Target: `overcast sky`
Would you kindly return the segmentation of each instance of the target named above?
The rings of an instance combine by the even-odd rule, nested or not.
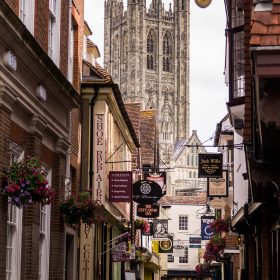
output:
[[[226,105],[228,98],[228,89],[225,84],[224,80],[225,42],[225,16],[224,1],[218,0],[212,1],[211,5],[204,9],[197,7],[193,0],[190,0],[191,4],[190,43],[190,124],[191,130],[197,130],[199,138],[203,142],[213,136],[216,128],[216,124],[227,114]],[[91,38],[98,46],[103,58],[103,44],[104,36],[103,32],[104,16],[104,0],[85,0],[85,19],[88,23],[93,33]],[[169,0],[162,0],[168,8],[168,4],[174,2]],[[204,144],[210,145],[214,142],[210,141]],[[147,8],[151,0],[147,0]],[[103,59],[99,59],[99,63],[102,64]]]

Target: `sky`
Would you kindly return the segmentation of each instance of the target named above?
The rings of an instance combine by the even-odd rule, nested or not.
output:
[[[216,128],[216,124],[221,121],[227,113],[226,104],[228,100],[228,89],[225,83],[224,71],[225,61],[225,27],[226,20],[225,16],[224,1],[218,0],[213,1],[208,7],[203,9],[198,7],[194,2],[194,0],[190,0],[190,95],[190,130],[197,130],[198,136],[201,142],[205,142],[214,135]],[[102,58],[98,60],[101,66],[103,62],[104,18],[104,0],[85,0],[85,19],[92,31],[91,39],[98,45]],[[169,3],[174,3],[170,0],[163,0],[166,8],[169,7]],[[207,141],[205,145],[211,145],[214,141]],[[147,0],[147,8],[151,0]],[[125,4],[127,0],[123,0]]]

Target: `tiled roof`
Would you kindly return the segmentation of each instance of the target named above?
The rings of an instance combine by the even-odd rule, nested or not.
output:
[[[251,20],[251,35],[250,44],[256,46],[273,46],[280,45],[280,0],[272,0],[272,11],[252,11]]]

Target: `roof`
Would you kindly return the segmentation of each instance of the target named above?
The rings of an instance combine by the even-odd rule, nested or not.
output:
[[[203,145],[202,144],[197,135],[197,131],[193,129],[192,134],[189,139],[181,139],[175,142],[174,146],[173,157],[176,161],[186,148],[188,148],[188,145],[191,145],[194,139],[198,140],[196,141],[199,145]]]
[[[251,35],[250,44],[256,46],[275,46],[280,45],[280,1],[278,0],[272,0],[272,3],[271,10],[261,11],[256,10],[257,5],[252,12],[251,19]],[[271,4],[267,3],[269,6]]]
[[[88,86],[89,84],[95,87],[106,87],[108,86],[112,88],[115,99],[121,112],[123,118],[128,128],[134,143],[136,147],[140,147],[140,144],[137,136],[134,129],[131,121],[125,107],[120,90],[118,85],[114,83],[111,77],[106,70],[105,70],[97,63],[93,65],[87,61],[83,60],[83,77],[82,86]]]
[[[88,38],[87,39],[87,46],[90,50],[91,49],[95,50],[95,56],[96,58],[100,57],[100,52],[98,46],[94,43]]]

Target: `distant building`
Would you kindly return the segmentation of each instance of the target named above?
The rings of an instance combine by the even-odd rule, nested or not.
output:
[[[127,10],[125,12],[122,0],[105,0],[104,61],[105,69],[107,69],[116,83],[119,84],[124,102],[140,102],[141,109],[157,109],[157,124],[158,128],[160,166],[164,167],[172,162],[172,153],[175,141],[189,137],[189,24],[190,19],[189,0],[183,1],[175,0],[173,11],[171,6],[166,8],[161,0],[153,0],[150,6],[146,8],[146,0],[128,0]]]

